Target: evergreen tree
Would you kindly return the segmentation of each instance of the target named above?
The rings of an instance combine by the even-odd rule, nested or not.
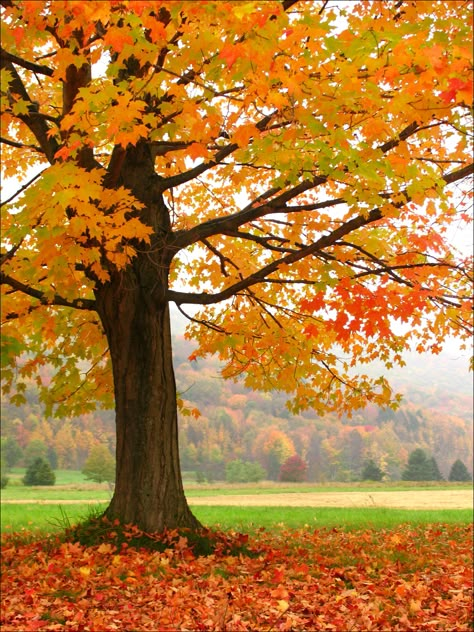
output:
[[[115,460],[106,446],[100,445],[96,445],[91,450],[83,468],[82,472],[86,478],[98,483],[106,482],[113,483],[115,480]]]
[[[5,466],[3,461],[2,459],[0,470],[0,488],[3,489],[7,486],[9,479],[7,475],[6,467]]]
[[[452,465],[449,475],[448,480],[454,482],[467,482],[472,481],[472,476],[466,466],[461,460],[457,459]]]
[[[409,481],[426,481],[433,480],[433,464],[431,460],[422,449],[418,448],[413,451],[409,456],[407,466],[402,474],[402,479]]]
[[[376,464],[372,458],[366,462],[362,471],[361,476],[362,480],[382,481],[384,474],[383,470],[378,466]]]
[[[439,481],[443,481],[444,479],[439,469],[436,459],[432,456],[429,460],[430,465],[431,469],[431,478],[427,479],[428,480]]]
[[[50,485],[54,485],[56,479],[55,474],[46,460],[41,457],[37,457],[29,466],[25,475],[22,480],[23,480],[24,485],[31,486]]]

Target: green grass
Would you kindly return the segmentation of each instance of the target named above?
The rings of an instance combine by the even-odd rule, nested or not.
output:
[[[371,528],[377,529],[394,527],[404,523],[417,524],[426,524],[439,522],[446,523],[469,524],[472,520],[472,510],[411,510],[380,508],[352,508],[324,507],[313,508],[303,507],[240,507],[218,506],[199,506],[193,507],[191,502],[191,507],[197,518],[204,524],[225,530],[230,529],[246,532],[251,532],[262,527],[269,530],[277,528],[339,528],[353,530]]]
[[[62,530],[70,524],[74,524],[84,519],[91,514],[99,511],[107,506],[107,503],[101,504],[93,504],[69,505],[65,506],[54,504],[41,504],[32,503],[30,504],[6,504],[2,505],[0,518],[1,528],[1,532],[14,532],[29,531],[45,533],[54,533]]]
[[[205,484],[185,483],[186,496],[190,499],[205,496],[228,495],[256,495],[286,493],[307,493],[346,492],[357,491],[361,492],[423,490],[440,489],[446,490],[457,489],[472,489],[472,484],[466,483],[418,483],[408,482],[366,483],[368,482],[315,484],[305,483],[278,483],[266,481],[256,484],[240,484],[236,485],[223,483]],[[18,468],[8,474],[10,480],[6,488],[1,491],[1,495],[4,500],[36,500],[40,501],[67,500],[85,501],[92,500],[106,501],[110,499],[111,494],[107,484],[97,484],[86,480],[80,471],[56,470],[56,485],[48,487],[25,487],[20,480],[26,470]]]
[[[99,500],[108,501],[111,497],[111,492],[107,489],[101,488],[98,486],[89,486],[91,489],[62,489],[56,486],[48,487],[38,486],[40,487],[8,487],[2,490],[1,496],[2,500],[15,501],[64,501],[68,500],[83,501],[92,501]]]
[[[87,480],[81,471],[71,470],[54,470],[56,477],[56,485],[90,484],[92,482]],[[7,473],[9,480],[8,486],[14,486],[18,485],[22,486],[23,484],[21,480],[26,472],[26,468],[14,468]]]
[[[223,530],[234,530],[251,533],[260,528],[271,530],[282,528],[338,528],[351,530],[372,528],[378,529],[395,527],[405,523],[415,524],[446,523],[469,524],[472,520],[472,511],[468,509],[464,510],[410,510],[379,508],[333,508],[281,507],[250,507],[200,506],[192,507],[193,511],[198,519],[206,526]],[[30,503],[32,504],[6,504],[2,506],[1,517],[1,532],[37,531],[43,533],[53,533],[63,529],[105,509],[106,504],[54,505]]]

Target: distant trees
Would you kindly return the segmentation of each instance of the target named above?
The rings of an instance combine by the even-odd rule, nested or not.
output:
[[[443,480],[436,461],[433,457],[428,457],[423,449],[417,448],[409,456],[407,465],[402,474],[402,479],[408,481],[436,481]]]
[[[244,483],[251,482],[258,482],[264,479],[266,475],[264,468],[259,463],[255,462],[244,461],[237,459],[227,463],[225,472],[226,474],[226,481],[230,483],[236,483],[240,482]]]
[[[115,460],[106,446],[100,445],[95,445],[91,450],[82,470],[82,472],[86,478],[95,482],[100,483],[104,482],[113,483],[115,480]]]
[[[286,459],[280,468],[279,476],[279,480],[283,482],[302,482],[306,480],[306,473],[308,468],[307,464],[298,454],[294,454]]]
[[[384,477],[384,473],[382,469],[377,465],[373,459],[369,459],[369,460],[365,462],[364,466],[361,473],[361,480],[381,481]]]
[[[24,451],[23,459],[26,467],[28,467],[33,463],[39,458],[49,462],[47,457],[48,453],[48,448],[46,444],[43,440],[35,438],[35,439],[30,440]],[[51,466],[51,462],[49,465]]]
[[[467,409],[472,397],[459,395],[457,410],[461,416],[457,417],[446,412],[447,403],[440,396],[432,406],[440,411],[438,415],[406,401],[398,411],[370,408],[349,420],[329,415],[323,419],[307,413],[299,415],[291,414],[285,407],[285,394],[279,392],[263,393],[246,389],[241,382],[219,381],[213,378],[223,390],[214,402],[210,396],[204,409],[201,405],[201,417],[197,419],[192,414],[181,417],[179,431],[182,470],[190,472],[201,472],[204,479],[225,480],[225,463],[238,459],[249,462],[259,462],[264,468],[271,465],[272,478],[277,481],[281,465],[277,451],[271,452],[273,430],[282,431],[288,457],[295,453],[303,454],[308,463],[306,479],[312,482],[359,480],[366,461],[372,459],[385,472],[387,480],[399,481],[407,463],[408,454],[416,447],[422,448],[428,456],[435,453],[437,463],[446,480],[454,461],[460,459],[472,473],[472,433]],[[93,446],[99,442],[107,447],[114,454],[114,421],[109,411],[98,411],[68,420],[43,416],[33,384],[28,392],[28,404],[18,408],[2,400],[2,421],[1,454],[4,474],[9,476],[10,468],[27,467],[38,455],[48,460],[53,470],[82,470]],[[201,389],[201,381],[206,385],[219,370],[218,359],[212,358],[189,363],[190,343],[180,339],[176,347],[178,352],[177,381],[186,398],[185,407],[191,411],[196,405],[192,395]],[[453,379],[462,381],[462,375],[456,373]],[[436,438],[442,436],[443,440],[435,446]]]
[[[27,470],[25,475],[22,480],[25,486],[55,485],[56,476],[47,460],[41,457],[37,457],[30,465]]]
[[[449,475],[448,480],[454,482],[468,482],[472,480],[472,475],[469,471],[466,466],[461,460],[457,459],[452,465]]]
[[[18,442],[14,437],[2,437],[0,445],[2,469],[5,471],[10,469],[16,465],[23,455],[23,451]]]
[[[0,488],[3,489],[7,486],[9,479],[9,478],[6,474],[5,470],[1,469],[0,478]]]
[[[274,427],[264,429],[260,432],[255,443],[254,453],[255,457],[259,460],[266,471],[270,480],[278,480],[281,466],[287,458],[295,454],[295,447],[292,440],[282,431]]]

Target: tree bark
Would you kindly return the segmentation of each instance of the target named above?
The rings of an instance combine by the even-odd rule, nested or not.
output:
[[[116,460],[116,481],[114,493],[106,514],[109,519],[119,519],[121,523],[131,523],[148,532],[161,531],[166,528],[185,527],[195,529],[201,526],[188,507],[182,483],[179,458],[176,389],[173,365],[169,309],[167,304],[156,305],[149,297],[145,288],[127,285],[132,280],[132,274],[121,275],[120,283],[110,283],[97,293],[99,311],[108,339],[112,361],[116,408],[116,431],[117,437]]]
[[[111,270],[109,282],[96,285],[96,304],[108,341],[113,373],[116,413],[116,485],[110,505],[106,511],[107,517],[136,525],[147,532],[156,532],[168,528],[182,527],[195,529],[201,526],[188,507],[182,483],[179,458],[176,386],[173,367],[170,316],[167,296],[169,268],[174,251],[167,245],[172,233],[168,210],[163,200],[148,147],[142,142],[135,147],[128,148],[121,165],[119,183],[129,188],[144,205],[141,215],[141,220],[153,228],[153,238],[147,251],[143,248],[125,270]]]

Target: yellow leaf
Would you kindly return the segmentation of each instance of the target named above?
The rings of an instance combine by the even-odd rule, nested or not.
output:
[[[420,611],[422,608],[421,604],[421,600],[415,600],[411,599],[409,603],[409,609],[411,613],[415,613]]]
[[[289,607],[289,603],[286,600],[282,599],[283,600],[278,600],[278,609],[283,613],[287,611]]]

